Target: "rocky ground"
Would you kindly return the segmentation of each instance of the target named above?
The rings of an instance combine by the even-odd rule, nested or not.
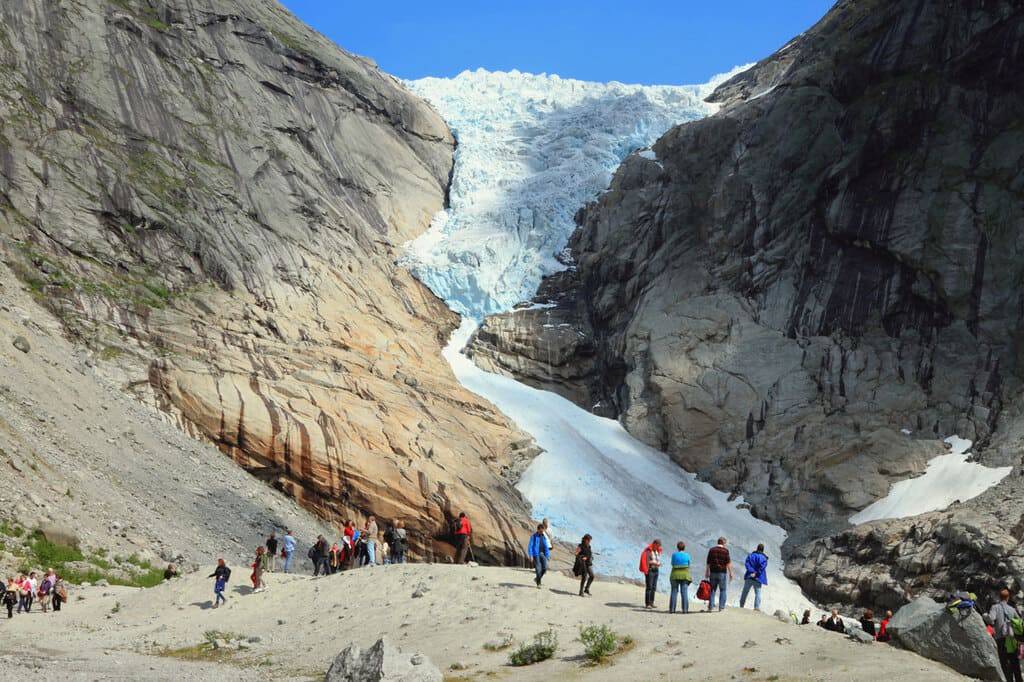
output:
[[[781,623],[770,615],[732,609],[722,613],[667,614],[664,594],[656,612],[641,609],[642,589],[630,584],[595,582],[592,599],[578,597],[575,579],[549,573],[541,590],[535,589],[531,570],[410,564],[362,569],[317,579],[304,575],[270,574],[266,593],[251,594],[245,568],[235,568],[226,606],[211,610],[212,584],[203,571],[150,589],[95,587],[73,590],[69,606],[59,614],[35,614],[0,620],[4,654],[0,659],[0,674],[21,680],[68,679],[224,680],[231,679],[320,680],[336,654],[351,641],[365,647],[385,635],[407,652],[422,652],[452,680],[502,679],[531,680],[569,679],[762,680],[860,680],[870,677],[928,681],[964,679],[947,668],[891,646],[859,643],[819,628]],[[600,666],[587,666],[578,637],[580,626],[608,623],[619,635],[634,639],[627,650]],[[490,651],[487,646],[510,640],[517,645],[549,627],[557,634],[559,646],[554,659],[521,669],[508,666],[509,649]],[[216,640],[218,649],[204,644]]]

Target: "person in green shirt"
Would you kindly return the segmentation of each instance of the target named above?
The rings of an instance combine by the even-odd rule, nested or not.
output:
[[[676,613],[677,594],[681,594],[681,613],[689,613],[688,588],[692,581],[690,573],[690,555],[685,551],[686,545],[680,540],[677,544],[677,551],[672,554],[671,559],[672,570],[670,574],[671,589],[669,607],[669,613]]]

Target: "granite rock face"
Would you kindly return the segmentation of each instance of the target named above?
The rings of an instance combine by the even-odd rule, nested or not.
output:
[[[273,0],[139,0],[0,3],[0,236],[4,259],[63,322],[67,333],[88,347],[142,399],[157,403],[187,432],[214,443],[237,462],[332,521],[369,514],[406,519],[412,552],[429,557],[446,554],[448,521],[462,509],[473,518],[479,557],[496,561],[514,559],[529,511],[507,475],[533,453],[528,439],[493,408],[459,386],[439,354],[457,317],[396,263],[397,245],[420,233],[443,203],[452,165],[453,138],[437,114],[365,59],[346,53],[300,23]]]
[[[996,649],[980,615],[974,609],[962,614],[951,614],[944,606],[927,597],[922,597],[907,604],[895,613],[887,628],[898,644],[923,656],[941,662],[962,673],[976,679],[1000,681],[1004,679]]]
[[[951,6],[917,0],[839,2],[819,24],[711,95],[723,108],[717,115],[669,130],[653,147],[655,158],[634,154],[620,167],[608,192],[580,211],[570,245],[576,268],[543,286],[536,303],[552,302],[561,327],[556,335],[531,330],[547,311],[515,312],[487,320],[474,344],[481,362],[539,385],[552,384],[579,403],[617,416],[630,432],[721,489],[745,495],[755,514],[789,528],[793,546],[844,528],[849,516],[885,494],[891,482],[923,471],[926,461],[942,451],[939,439],[954,434],[974,440],[982,463],[1019,467],[1009,478],[1018,482],[1022,456],[1013,433],[1022,381],[1024,225],[1024,96],[1016,81],[1024,66],[1024,9],[1018,3],[969,1]],[[1018,504],[1006,511],[1006,528],[1014,525]],[[903,569],[878,565],[893,581]],[[541,339],[525,351],[518,339]]]

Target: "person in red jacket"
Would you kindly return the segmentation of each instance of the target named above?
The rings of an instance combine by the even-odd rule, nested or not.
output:
[[[455,564],[461,564],[466,562],[467,553],[470,551],[470,539],[472,531],[470,522],[465,512],[460,512],[458,519],[455,525],[456,554],[455,559]]]

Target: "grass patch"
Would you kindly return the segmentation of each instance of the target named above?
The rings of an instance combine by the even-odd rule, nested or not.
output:
[[[510,655],[510,663],[514,666],[524,666],[550,659],[556,651],[558,643],[556,634],[551,629],[535,634],[533,644],[522,644]]]
[[[36,561],[40,564],[48,567],[62,565],[66,563],[85,560],[84,554],[76,548],[51,542],[44,537],[42,531],[36,530],[32,534],[29,546]]]
[[[168,25],[158,19],[151,19],[146,21],[146,25],[154,29],[162,31],[169,29]]]

